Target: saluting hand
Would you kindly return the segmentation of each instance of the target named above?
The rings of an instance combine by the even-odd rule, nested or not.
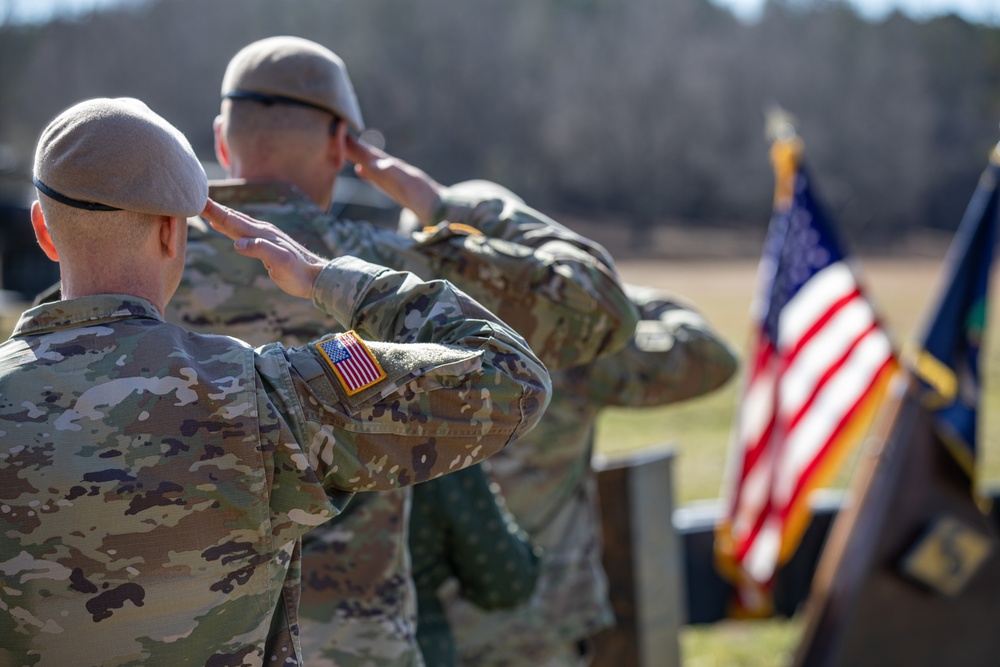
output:
[[[381,150],[358,141],[348,135],[346,139],[347,158],[355,164],[355,172],[361,178],[369,181],[384,191],[400,205],[413,211],[425,225],[432,223],[431,216],[434,207],[444,188],[423,171]]]
[[[272,224],[258,220],[227,207],[221,206],[209,199],[201,216],[207,220],[213,228],[235,241],[234,245],[237,253],[260,260],[264,265],[273,281],[284,291],[292,296],[311,298],[313,285],[320,272],[328,262],[305,248]]]

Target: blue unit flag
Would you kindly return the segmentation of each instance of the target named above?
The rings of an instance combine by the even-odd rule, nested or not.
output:
[[[967,208],[944,262],[943,287],[917,351],[906,356],[923,385],[925,405],[934,410],[936,430],[948,449],[971,478],[975,471],[977,414],[980,392],[979,354],[986,320],[990,268],[993,260],[998,220],[998,180],[1000,176],[1000,145],[993,152]]]

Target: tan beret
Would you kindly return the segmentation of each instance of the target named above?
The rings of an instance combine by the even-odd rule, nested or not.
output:
[[[343,119],[358,133],[365,129],[357,98],[344,62],[330,50],[314,42],[296,37],[280,36],[263,39],[246,46],[233,57],[226,70],[221,91],[223,98],[249,98],[265,103],[298,104],[323,110]]]
[[[190,217],[199,214],[206,205],[208,194],[206,174],[184,135],[139,100],[128,98],[111,99],[103,98],[82,102],[63,112],[45,128],[37,145],[33,170],[33,179],[40,192],[64,204],[91,210],[125,210],[148,214]]]

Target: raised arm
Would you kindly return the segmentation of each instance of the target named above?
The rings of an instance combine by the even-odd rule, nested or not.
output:
[[[567,390],[586,395],[589,399],[604,405],[639,407],[669,404],[702,395],[719,388],[733,376],[737,368],[737,358],[729,346],[698,312],[675,297],[652,289],[628,286],[629,294],[641,312],[642,318],[629,345],[618,353],[601,359],[591,365],[571,369],[558,377],[559,386]]]
[[[288,350],[275,343],[258,349],[257,368],[276,407],[306,450],[310,464],[329,486],[349,490],[386,489],[416,483],[478,462],[532,427],[547,405],[550,389],[548,374],[520,336],[447,281],[422,281],[409,273],[395,271],[348,256],[324,262],[272,226],[229,210],[206,214],[212,225],[237,242],[237,251],[262,259],[278,286],[301,297],[310,275],[317,275],[308,292],[316,306],[356,333],[353,339],[341,336]],[[359,382],[351,373],[372,373]]]
[[[443,188],[419,169],[373,148],[354,142],[349,142],[349,156],[356,164],[357,173],[383,189],[424,223],[441,225],[416,234],[421,250],[434,262],[439,274],[452,281],[517,330],[551,370],[587,363],[621,348],[630,340],[638,315],[624,293],[611,260],[604,249],[527,206],[515,197],[496,197],[495,192],[458,194],[454,188]]]

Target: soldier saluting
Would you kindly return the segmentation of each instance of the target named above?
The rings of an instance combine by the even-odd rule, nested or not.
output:
[[[300,536],[340,512],[354,490],[389,489],[422,481],[481,460],[533,426],[548,400],[549,376],[516,333],[445,281],[427,281],[344,255],[326,262],[274,228],[208,201],[206,176],[183,135],[136,99],[99,99],[77,104],[49,123],[37,146],[33,179],[40,193],[30,215],[40,246],[60,264],[63,299],[24,312],[11,338],[0,349],[0,664],[297,664],[296,617]],[[255,349],[231,337],[193,334],[161,318],[183,272],[188,217],[202,212],[214,227],[235,241],[237,252],[261,260],[276,284],[293,296],[304,297],[353,332],[288,350],[276,343]]]
[[[498,196],[458,197],[417,167],[351,137],[366,126],[345,62],[325,46],[298,37],[276,36],[253,42],[232,56],[223,79],[221,111],[214,124],[217,158],[233,179],[209,184],[214,200],[274,224],[310,250],[337,255],[348,254],[429,279],[448,279],[521,334],[550,371],[588,362],[626,346],[638,319],[606,250],[514,198]],[[408,488],[360,497],[345,513],[304,537],[300,642],[309,664],[344,667],[415,667],[422,664],[415,636],[416,613],[406,534],[411,494]],[[317,311],[289,298],[262,279],[260,265],[232,252],[226,240],[193,223],[184,277],[166,317],[196,331],[234,335],[257,344],[276,339],[295,346],[330,327]],[[411,239],[367,222],[341,219],[328,211],[339,175],[347,163],[428,226]]]

